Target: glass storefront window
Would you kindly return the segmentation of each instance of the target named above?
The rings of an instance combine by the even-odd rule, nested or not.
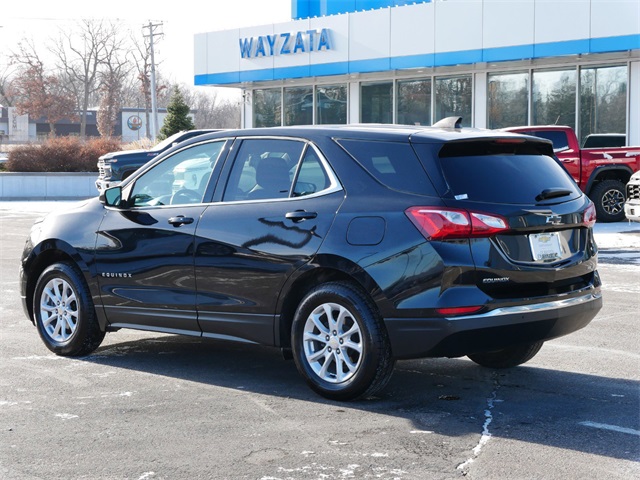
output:
[[[462,117],[462,126],[471,126],[472,122],[472,75],[467,75],[463,76],[442,78],[436,78],[435,83],[435,114],[434,123],[446,117],[454,116],[458,116]]]
[[[282,96],[280,87],[271,89],[259,89],[253,91],[253,116],[254,114],[253,125],[256,127],[264,127],[281,126],[281,120]]]
[[[576,92],[576,69],[559,71],[534,71],[532,80],[533,88],[532,107],[533,111],[532,124],[537,125],[565,125],[575,128]]]
[[[592,133],[626,133],[627,111],[626,107],[628,74],[626,66],[615,66],[612,67],[585,68],[581,70],[580,86],[580,132],[581,142],[588,135]]]
[[[299,125],[313,125],[313,87],[308,87],[296,87],[284,89],[284,125],[288,126]]]
[[[529,75],[526,71],[525,73],[493,74],[488,75],[487,107],[488,115],[488,128],[493,129],[502,128],[512,126],[528,125],[528,91]]]
[[[393,82],[388,83],[368,84],[361,85],[361,123],[392,123],[392,107],[393,101],[392,94]]]
[[[347,85],[331,85],[329,86],[316,86],[316,124],[347,124]]]
[[[397,110],[396,123],[410,125],[431,125],[431,79],[421,80],[398,81],[397,86]]]

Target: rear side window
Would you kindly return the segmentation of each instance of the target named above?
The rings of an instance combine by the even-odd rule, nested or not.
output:
[[[562,131],[550,130],[535,130],[537,131],[517,132],[523,134],[530,135],[549,140],[553,143],[553,147],[555,151],[561,150],[568,149],[569,145],[568,138],[566,132]]]
[[[517,145],[502,145],[491,142],[472,142],[456,144],[445,144],[439,153],[439,159],[445,179],[455,199],[503,204],[537,204],[536,197],[546,189],[567,189],[571,194],[546,201],[549,203],[559,203],[578,198],[581,192],[566,171],[552,158],[537,151],[540,145],[528,143]]]
[[[436,195],[434,188],[410,144],[406,143],[362,140],[341,139],[336,142],[343,147],[364,169],[383,185],[396,190],[425,195]]]

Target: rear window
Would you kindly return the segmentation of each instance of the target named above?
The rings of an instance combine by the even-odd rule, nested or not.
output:
[[[536,204],[536,197],[547,189],[566,189],[571,194],[547,200],[541,203],[559,203],[577,198],[582,194],[575,183],[562,167],[552,158],[539,152],[544,145],[532,143],[527,143],[512,145],[503,145],[492,142],[467,142],[463,143],[445,144],[439,153],[439,159],[445,179],[456,199],[491,203],[510,204]]]
[[[368,173],[385,186],[396,190],[425,195],[437,195],[426,173],[411,146],[407,143],[361,140],[341,139],[336,142],[343,147]]]

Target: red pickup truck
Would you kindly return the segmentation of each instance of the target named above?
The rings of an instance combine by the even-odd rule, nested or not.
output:
[[[553,126],[534,126],[510,127],[501,130],[545,138],[552,141],[555,154],[580,187],[591,199],[595,204],[598,220],[604,222],[612,222],[624,220],[625,186],[632,174],[640,169],[640,147],[617,147],[580,149],[579,142],[572,127],[552,125]]]

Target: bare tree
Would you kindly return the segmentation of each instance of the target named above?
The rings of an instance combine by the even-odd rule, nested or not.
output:
[[[28,41],[24,41],[19,44],[19,52],[12,55],[12,63],[19,65],[19,72],[11,86],[16,98],[15,104],[20,113],[28,113],[36,118],[45,117],[49,124],[51,135],[55,135],[55,123],[64,118],[74,119],[74,100],[65,92],[59,77],[47,73],[44,64],[32,43]]]
[[[13,106],[16,99],[16,95],[15,88],[13,85],[15,78],[15,74],[8,65],[0,75],[0,105],[4,106],[9,107]]]
[[[240,108],[238,103],[231,100],[219,98],[218,92],[213,89],[206,90],[202,89],[195,89],[184,84],[180,87],[186,102],[190,105],[194,118],[194,122],[197,128],[239,128],[240,124]]]
[[[146,137],[151,139],[150,126],[151,96],[151,58],[150,43],[148,37],[145,37],[141,43],[137,38],[132,37],[132,41],[135,46],[133,56],[137,73],[137,80],[139,83],[139,88],[142,94],[146,118],[145,120],[146,130]],[[169,99],[169,90],[167,84],[163,82],[157,70],[158,64],[156,62],[156,93],[158,101],[158,105],[167,106]]]
[[[113,135],[118,118],[118,114],[123,106],[124,92],[124,81],[129,75],[133,68],[128,61],[127,57],[130,53],[125,47],[123,38],[114,29],[114,35],[106,42],[103,67],[99,75],[100,81],[100,107],[98,113],[97,124],[98,130],[102,136],[109,137]]]
[[[76,98],[81,115],[80,137],[84,138],[86,134],[87,113],[92,95],[96,95],[100,88],[99,75],[99,69],[105,60],[108,42],[116,35],[117,30],[113,24],[95,20],[83,20],[78,23],[77,29],[70,31],[61,31],[59,38],[55,41],[51,50],[57,57],[58,68],[63,72],[68,82],[67,86]]]

